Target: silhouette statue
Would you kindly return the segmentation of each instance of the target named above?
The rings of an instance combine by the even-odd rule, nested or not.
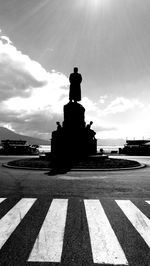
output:
[[[57,126],[57,131],[60,131],[62,128],[61,124],[59,123],[61,122],[56,122]]]
[[[93,120],[92,122],[91,120],[89,124],[87,124],[86,129],[89,130],[90,130],[92,123],[93,125]]]
[[[72,101],[76,102],[81,101],[81,87],[80,85],[82,81],[82,77],[80,73],[78,73],[78,69],[76,66],[74,69],[74,72],[70,74],[69,80],[70,82],[70,86],[69,99],[72,103]]]
[[[93,123],[91,120],[86,126],[85,119],[85,108],[79,103],[78,103],[81,99],[81,87],[82,77],[80,73],[78,73],[78,67],[74,67],[74,72],[70,74],[69,81],[70,81],[69,102],[64,105],[63,111],[64,119],[62,123],[56,121],[57,130],[53,131],[52,134],[51,142],[52,174],[63,173],[67,171],[72,168],[75,163],[90,155],[97,154],[97,141],[95,137],[95,132],[91,128]]]

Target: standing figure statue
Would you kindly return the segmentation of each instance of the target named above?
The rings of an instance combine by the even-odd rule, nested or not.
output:
[[[69,80],[70,82],[70,86],[69,99],[72,103],[72,101],[76,102],[81,101],[81,87],[80,85],[82,81],[82,77],[80,73],[78,73],[78,69],[76,66],[74,69],[74,72],[70,74]]]

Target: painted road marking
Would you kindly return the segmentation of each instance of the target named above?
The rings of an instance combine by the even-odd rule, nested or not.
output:
[[[1,203],[7,198],[0,198],[0,203]]]
[[[122,210],[132,224],[144,240],[150,248],[150,221],[135,205],[129,200],[116,200],[116,202],[118,205]]]
[[[36,200],[37,199],[33,199],[26,198],[22,199],[1,219],[0,220],[0,248],[1,248],[10,236],[15,229],[19,224],[28,211]]]
[[[150,203],[150,201],[146,201],[148,200],[144,201],[147,202],[149,205]]]
[[[68,199],[53,199],[53,200],[46,216],[40,231],[30,255],[28,261],[50,262],[61,262],[61,258],[63,245],[64,232],[65,228],[67,211],[68,201]]]
[[[87,220],[87,224],[89,229],[89,243],[93,259],[93,263],[112,265],[129,265],[130,260],[129,253],[125,254],[118,240],[106,214],[103,206],[99,200],[95,199],[84,200],[85,212]],[[37,237],[32,250],[31,251],[28,261],[35,262],[47,262],[60,263],[62,258],[62,250],[67,246],[63,246],[66,221],[69,199],[53,199],[52,203],[47,213],[46,217],[43,217],[44,222]],[[33,205],[36,200],[37,199],[26,198],[22,199],[0,219],[0,249],[5,243]],[[144,214],[129,200],[114,200],[131,223],[147,244],[150,248],[150,219]],[[4,201],[7,198],[0,198],[0,203]],[[82,243],[77,243],[78,246],[82,248]],[[144,201],[150,204],[150,200],[146,200]],[[67,227],[71,224],[68,220]],[[82,252],[80,249],[76,252]],[[132,246],[134,250],[136,247]],[[129,263],[127,260],[128,257]]]
[[[91,241],[92,250],[94,263],[97,263],[102,264],[100,263],[119,265],[128,265],[128,262],[122,249],[108,219],[102,206],[99,200],[84,200],[85,207],[89,230]]]

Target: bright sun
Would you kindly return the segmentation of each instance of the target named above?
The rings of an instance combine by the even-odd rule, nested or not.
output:
[[[96,7],[97,6],[104,1],[102,0],[94,0],[90,1],[93,2],[91,4]]]
[[[78,8],[81,8],[86,9],[86,8],[91,11],[97,11],[102,8],[108,8],[106,7],[110,6],[110,4],[112,0],[76,0],[76,2],[75,3]]]
[[[84,4],[88,5],[91,10],[93,9],[97,9],[96,10],[100,8],[103,8],[108,6],[111,0],[84,0]]]

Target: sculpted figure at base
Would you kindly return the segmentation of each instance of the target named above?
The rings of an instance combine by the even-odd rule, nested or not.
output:
[[[60,131],[62,128],[61,124],[59,123],[61,122],[56,122],[57,126],[57,131]]]
[[[78,73],[78,69],[76,66],[74,69],[74,72],[70,74],[69,81],[70,81],[70,85],[69,100],[72,101],[76,102],[81,101],[81,87],[80,85],[82,81],[82,77],[80,73]]]

